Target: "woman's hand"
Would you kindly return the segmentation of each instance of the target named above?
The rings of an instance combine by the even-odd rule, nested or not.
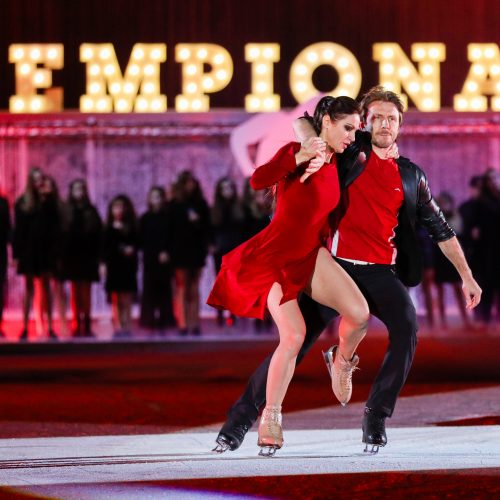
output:
[[[165,251],[159,253],[158,258],[160,264],[166,264],[170,259],[169,254]]]
[[[107,276],[107,268],[106,264],[102,263],[99,266],[99,275],[101,279],[101,280],[105,281]]]
[[[123,254],[128,257],[133,256],[135,253],[135,249],[133,246],[129,245],[123,247]]]
[[[316,157],[311,160],[303,175],[301,176],[300,181],[302,184],[309,177],[321,169],[321,168],[327,160],[326,151],[323,152],[318,154],[317,153]]]
[[[305,162],[315,157],[319,154],[326,152],[326,142],[318,137],[312,137],[305,140],[301,145],[301,149],[295,154],[297,166],[298,165]]]

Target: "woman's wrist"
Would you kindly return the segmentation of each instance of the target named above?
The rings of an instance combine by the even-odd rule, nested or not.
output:
[[[305,162],[309,161],[312,157],[304,152],[303,152],[301,148],[295,155],[296,164],[297,166]]]

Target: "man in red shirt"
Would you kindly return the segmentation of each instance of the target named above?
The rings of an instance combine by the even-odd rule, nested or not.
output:
[[[422,267],[415,231],[417,222],[427,229],[430,235],[457,270],[463,280],[463,291],[469,308],[476,307],[480,300],[481,290],[474,279],[457,239],[431,194],[425,175],[419,167],[406,158],[388,159],[387,152],[396,141],[399,134],[403,115],[403,105],[398,95],[381,87],[374,87],[364,97],[361,104],[365,132],[360,132],[353,146],[338,158],[339,180],[343,192],[332,229],[331,254],[356,283],[367,300],[371,313],[384,323],[389,333],[389,345],[380,370],[373,384],[364,412],[362,425],[365,450],[375,452],[387,443],[384,420],[392,415],[397,399],[411,367],[417,341],[418,328],[415,309],[405,286],[414,286],[421,281]],[[218,451],[235,450],[240,446],[246,433],[258,417],[259,408],[264,404],[269,357],[257,369],[251,377],[243,394],[229,411],[227,420],[217,437]],[[306,322],[307,333],[296,363],[301,360],[337,312],[320,305],[304,294],[300,301],[301,311]],[[300,119],[294,126],[300,140],[306,140],[316,134],[308,120]],[[306,169],[313,176],[316,169]]]

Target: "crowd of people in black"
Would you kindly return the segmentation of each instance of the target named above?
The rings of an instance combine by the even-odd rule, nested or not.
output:
[[[5,292],[8,260],[8,244],[12,243],[12,262],[18,274],[24,276],[23,325],[20,340],[27,340],[30,313],[33,306],[38,331],[55,340],[59,337],[54,330],[53,309],[57,307],[61,329],[68,329],[66,283],[71,284],[71,332],[74,337],[92,337],[91,284],[103,280],[111,307],[115,337],[130,337],[132,326],[132,305],[140,290],[140,326],[159,333],[176,327],[180,335],[200,335],[200,276],[210,254],[213,258],[215,270],[219,271],[223,255],[262,230],[271,220],[271,200],[264,191],[254,192],[247,181],[240,197],[235,182],[227,176],[216,182],[213,206],[207,203],[199,182],[190,171],[181,171],[169,191],[158,185],[149,190],[146,212],[139,217],[130,198],[125,194],[119,194],[110,200],[105,221],[90,200],[85,179],[75,179],[70,183],[67,199],[63,201],[53,178],[35,166],[30,171],[24,192],[15,202],[13,228],[7,199],[0,197],[0,283]],[[466,311],[458,274],[422,230],[421,238],[425,259],[425,277],[422,284],[429,328],[435,325],[432,289],[436,288],[441,327],[447,325],[443,286],[449,284],[453,289],[464,326],[487,325],[500,317],[500,171],[491,168],[470,180],[470,198],[457,208],[452,194],[443,191],[438,197],[438,202],[449,222],[459,236],[468,260],[484,294],[472,321]],[[217,310],[218,326],[233,325],[237,318]],[[256,320],[255,330],[269,329],[271,322]],[[142,256],[142,286],[138,287],[137,276]],[[0,293],[0,322],[3,314],[5,293]]]
[[[430,239],[425,230],[418,231],[424,258],[424,277],[422,283],[422,289],[425,305],[427,324],[431,330],[435,325],[433,289],[436,291],[437,303],[441,327],[446,328],[448,324],[445,305],[445,284],[452,289],[464,328],[486,328],[493,320],[500,321],[500,171],[489,167],[483,174],[472,177],[469,182],[469,198],[458,206],[453,195],[445,190],[439,194],[436,201],[441,208],[450,225],[456,232],[473,273],[482,289],[482,298],[480,304],[474,310],[474,317],[470,318],[466,310],[464,297],[461,290],[461,282],[458,273]]]
[[[33,307],[38,333],[56,341],[60,336],[54,330],[53,309],[57,308],[61,329],[68,329],[66,283],[71,285],[71,332],[74,337],[93,337],[92,327],[91,294],[92,283],[103,281],[111,309],[115,337],[130,337],[132,326],[132,305],[140,293],[140,326],[162,334],[169,328],[177,328],[180,335],[200,335],[200,276],[210,254],[213,258],[216,270],[220,268],[222,255],[258,232],[270,222],[270,199],[262,192],[255,192],[246,182],[243,197],[238,196],[236,183],[226,176],[216,183],[213,207],[207,203],[199,182],[190,171],[180,172],[168,193],[161,185],[150,188],[145,213],[138,217],[133,203],[126,194],[118,194],[109,202],[105,221],[90,200],[85,179],[75,179],[70,183],[67,199],[61,199],[56,182],[38,167],[30,170],[24,193],[15,202],[13,228],[7,199],[0,197],[0,247],[2,263],[1,278],[4,291],[7,276],[8,244],[12,242],[12,263],[24,278],[23,325],[20,340],[27,340],[30,314]],[[219,325],[232,324],[236,321],[219,310],[217,320]],[[138,269],[142,257],[142,287],[138,286]],[[263,326],[259,321],[255,326],[259,329]]]

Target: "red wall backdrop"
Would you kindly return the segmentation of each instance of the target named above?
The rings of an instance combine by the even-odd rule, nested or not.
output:
[[[227,88],[211,96],[211,107],[243,107],[244,95],[250,91],[250,65],[244,61],[244,45],[249,42],[276,42],[281,44],[281,61],[275,65],[275,92],[281,95],[284,108],[296,104],[289,90],[288,75],[291,63],[297,54],[308,45],[320,41],[332,41],[347,47],[357,58],[363,70],[362,92],[378,82],[378,65],[372,59],[372,44],[376,42],[398,42],[409,56],[411,44],[417,42],[444,42],[447,47],[447,59],[442,65],[442,107],[451,107],[453,95],[460,90],[469,67],[466,47],[469,42],[500,43],[500,1],[492,0],[247,0],[1,0],[0,5],[0,109],[8,108],[8,97],[14,93],[14,66],[8,63],[8,47],[10,43],[59,42],[65,45],[65,69],[54,72],[54,85],[65,87],[65,108],[78,108],[79,96],[85,92],[85,65],[79,62],[79,45],[84,42],[112,42],[123,70],[127,62],[133,45],[137,42],[162,42],[167,44],[167,61],[162,65],[161,88],[168,98],[170,108],[175,97],[180,91],[180,65],[175,63],[174,48],[177,43],[209,42],[222,45],[231,53],[235,66],[234,77]],[[323,66],[315,72],[314,81],[320,90],[329,90],[336,84],[336,72]]]

